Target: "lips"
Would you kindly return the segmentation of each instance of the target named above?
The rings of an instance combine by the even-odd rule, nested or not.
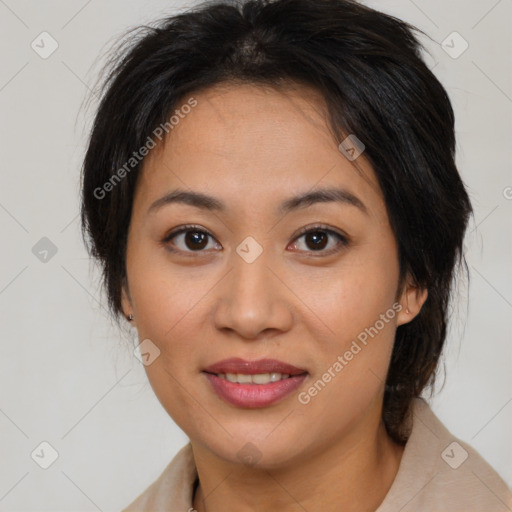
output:
[[[205,368],[203,372],[210,384],[212,390],[224,401],[241,408],[259,408],[266,407],[281,401],[299,387],[308,375],[307,371],[284,362],[272,359],[263,359],[256,361],[249,361],[238,358],[231,358],[216,363]],[[255,376],[251,380],[250,376]]]
[[[307,373],[307,371],[296,367],[290,364],[278,360],[270,359],[262,359],[255,361],[249,361],[239,358],[230,358],[218,362],[204,369],[205,372],[213,374],[241,374],[252,375],[270,373],[288,374],[294,376]]]

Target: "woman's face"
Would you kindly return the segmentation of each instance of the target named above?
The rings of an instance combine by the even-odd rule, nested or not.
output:
[[[420,309],[413,294],[397,296],[399,276],[397,248],[376,176],[362,154],[353,162],[341,151],[329,133],[321,99],[311,89],[277,91],[252,85],[218,86],[193,96],[198,104],[174,126],[166,141],[148,153],[136,190],[127,247],[128,290],[123,296],[123,312],[133,314],[140,341],[146,340],[147,376],[160,402],[193,443],[230,462],[253,460],[270,467],[299,460],[337,443],[355,443],[379,425],[384,384],[397,325],[409,321]],[[253,362],[268,358],[280,362],[252,367],[221,362],[233,358]],[[200,194],[212,199],[199,201],[187,194]],[[242,374],[228,380],[218,373]],[[296,375],[284,380],[278,373]],[[310,199],[294,200],[313,193]]]

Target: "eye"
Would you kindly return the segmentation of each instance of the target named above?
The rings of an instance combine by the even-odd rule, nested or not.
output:
[[[289,247],[300,252],[313,252],[322,253],[318,256],[325,256],[336,252],[349,245],[349,238],[323,225],[303,228],[295,240]],[[167,235],[162,241],[171,251],[178,252],[191,253],[206,252],[207,249],[219,250],[223,248],[213,237],[210,233],[198,226],[192,225],[186,225],[176,230]],[[210,244],[210,239],[214,242]],[[299,240],[304,239],[302,243]]]
[[[177,247],[177,250],[183,252],[205,252],[204,249],[212,249],[209,247],[210,239],[215,240],[211,234],[197,226],[190,225],[188,226],[184,226],[166,236],[162,242],[170,246],[170,250],[174,251],[175,250],[172,246]],[[221,248],[220,244],[215,243],[213,248]]]
[[[300,251],[311,252],[321,252],[320,256],[331,254],[336,252],[349,245],[349,239],[345,236],[335,231],[324,226],[315,226],[311,228],[304,228],[299,235],[291,245],[291,247]],[[297,241],[304,239],[302,243]]]

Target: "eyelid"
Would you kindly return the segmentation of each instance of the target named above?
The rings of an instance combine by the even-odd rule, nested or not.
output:
[[[319,224],[314,224],[306,226],[300,229],[294,236],[293,240],[301,236],[310,232],[323,231],[337,235],[342,238],[348,241],[350,240],[349,236],[343,232],[341,232],[338,229],[326,224],[318,223]]]
[[[165,235],[162,242],[168,242],[174,237],[184,232],[195,230],[198,231],[203,232],[214,238],[212,234],[208,230],[198,225],[194,225],[190,224],[188,225],[184,225],[172,230],[172,231]]]

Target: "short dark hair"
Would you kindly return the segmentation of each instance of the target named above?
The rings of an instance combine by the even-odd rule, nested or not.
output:
[[[328,107],[330,128],[339,141],[351,133],[366,145],[364,155],[373,167],[384,196],[390,221],[397,242],[402,286],[406,275],[411,276],[417,286],[428,289],[428,297],[416,319],[397,328],[384,396],[383,419],[390,436],[398,443],[406,442],[405,425],[412,399],[433,383],[447,330],[448,306],[457,263],[464,263],[463,238],[473,208],[455,164],[454,114],[446,91],[421,58],[421,45],[411,25],[350,0],[249,0],[205,2],[190,10],[132,31],[117,51],[100,89],[100,100],[83,165],[81,220],[83,235],[91,255],[101,263],[111,311],[119,320],[122,288],[126,278],[125,253],[135,187],[141,162],[126,170],[126,163],[158,127],[168,122],[168,117],[186,96],[220,83],[249,83],[279,87],[288,84],[306,85],[320,92]]]

